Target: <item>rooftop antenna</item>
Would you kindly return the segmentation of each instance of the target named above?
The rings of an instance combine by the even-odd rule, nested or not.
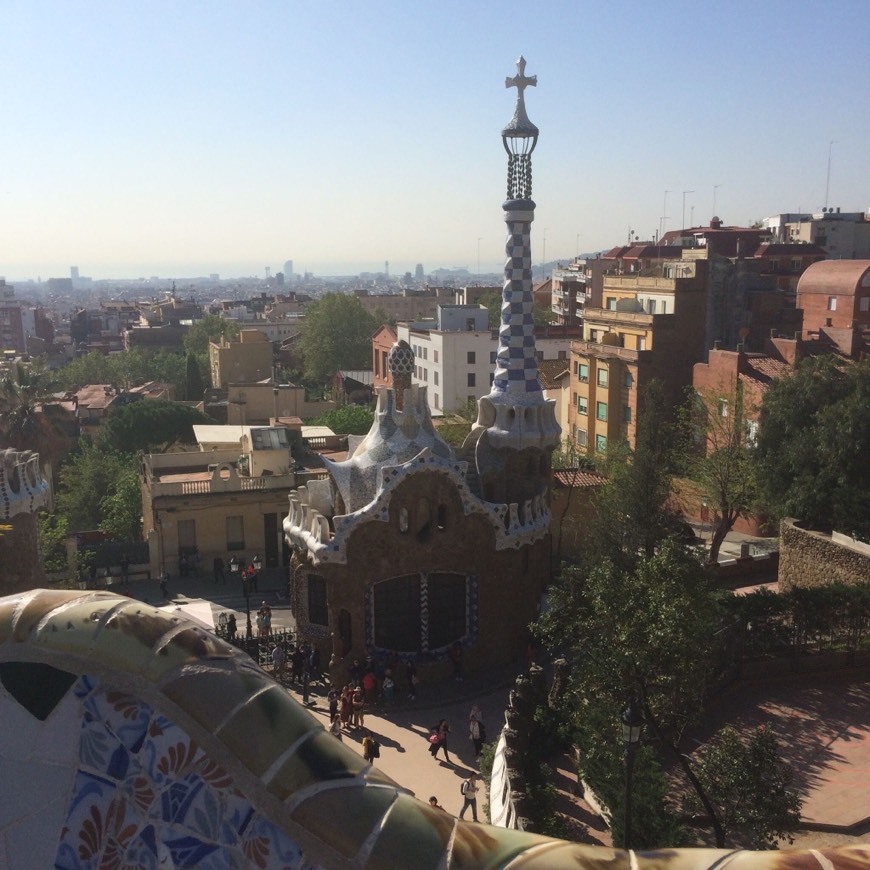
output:
[[[685,229],[685,219],[686,197],[687,194],[692,194],[696,191],[692,190],[687,190],[682,192],[682,210],[681,229]]]
[[[663,207],[663,213],[660,219],[659,230],[659,237],[661,237],[663,233],[665,221],[668,219],[667,212],[667,200],[668,194],[672,191],[668,190],[664,190]]]
[[[826,185],[824,205],[827,209],[829,201],[829,192],[830,178],[832,154],[832,149],[834,144],[837,144],[836,140],[830,140],[829,145],[829,151],[827,165]]]

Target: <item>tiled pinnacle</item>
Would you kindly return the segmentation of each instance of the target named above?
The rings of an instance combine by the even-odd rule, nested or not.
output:
[[[494,379],[490,397],[495,402],[506,400],[522,405],[535,404],[544,402],[538,372],[534,331],[530,229],[534,214],[534,203],[530,200],[513,200],[504,203],[505,217],[508,229],[499,340]]]

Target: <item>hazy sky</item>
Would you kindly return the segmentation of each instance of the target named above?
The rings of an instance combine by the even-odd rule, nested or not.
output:
[[[71,264],[93,277],[263,274],[293,258],[296,271],[334,274],[379,269],[389,259],[393,275],[409,269],[466,266],[498,272],[504,261],[506,161],[499,134],[512,115],[516,92],[503,86],[521,52],[540,83],[526,92],[527,111],[542,133],[534,158],[534,262],[622,244],[630,227],[651,238],[667,208],[665,230],[679,227],[686,189],[686,224],[710,221],[716,184],[716,212],[731,225],[784,211],[813,210],[824,206],[829,149],[832,155],[828,204],[850,212],[870,208],[870,2],[863,0],[764,2],[530,2],[458,0],[344,3],[317,0],[92,2],[0,0],[0,274],[11,278],[68,275]]]

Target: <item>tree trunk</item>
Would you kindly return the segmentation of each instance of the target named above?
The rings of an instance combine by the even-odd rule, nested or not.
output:
[[[711,545],[707,560],[709,564],[717,565],[720,548],[731,528],[731,524],[721,518],[713,531],[711,539]]]
[[[645,717],[661,744],[669,749],[674,755],[693,787],[699,799],[710,817],[716,840],[716,847],[721,849],[726,847],[725,840],[725,835],[716,811],[699,781],[692,770],[688,758],[679,751],[678,747],[669,740],[665,738],[650,710],[643,687],[641,687]]]

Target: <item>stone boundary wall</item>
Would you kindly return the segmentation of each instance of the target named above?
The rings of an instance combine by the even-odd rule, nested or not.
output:
[[[816,587],[838,583],[853,584],[870,580],[870,555],[851,545],[852,539],[847,536],[837,536],[848,541],[850,545],[834,541],[831,535],[800,528],[795,519],[787,518],[781,522],[780,537],[780,557],[778,579],[782,591],[798,588]]]

